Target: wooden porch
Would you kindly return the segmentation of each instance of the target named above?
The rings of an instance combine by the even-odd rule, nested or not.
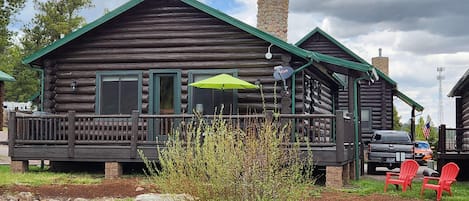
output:
[[[146,115],[134,112],[130,115],[81,115],[72,111],[62,115],[27,115],[11,112],[9,120],[9,155],[13,161],[41,160],[60,161],[93,162],[142,162],[141,158],[137,155],[137,150],[142,150],[146,157],[150,159],[157,159],[159,149],[164,149],[168,134],[175,128],[184,134],[186,126],[197,124],[199,117],[190,114],[172,115]],[[229,115],[222,116],[229,126],[236,126],[243,129],[256,129],[256,125],[251,122],[261,122],[267,118],[275,118],[274,122],[281,123],[290,123],[292,127],[292,139],[297,137],[302,141],[301,146],[302,150],[312,149],[314,154],[314,160],[318,166],[341,166],[353,160],[353,141],[354,137],[352,120],[340,112],[335,115],[313,114],[311,115],[281,114],[277,117],[270,115]],[[210,120],[221,116],[208,115],[200,117],[206,120]]]
[[[438,171],[441,171],[442,166],[449,162],[454,162],[458,164],[461,168],[460,172],[458,176],[458,180],[469,180],[469,144],[464,142],[467,141],[467,137],[465,141],[464,134],[469,132],[469,128],[446,128],[445,124],[439,126],[439,138],[437,151],[438,153]]]

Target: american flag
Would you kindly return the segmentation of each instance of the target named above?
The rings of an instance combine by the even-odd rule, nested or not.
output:
[[[431,125],[430,127],[430,123],[429,121],[423,126],[422,131],[423,129],[423,134],[426,140],[427,139],[428,139],[430,135]]]

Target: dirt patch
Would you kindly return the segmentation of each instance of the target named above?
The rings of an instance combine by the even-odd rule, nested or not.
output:
[[[88,185],[44,185],[36,187],[28,186],[23,186],[17,185],[6,188],[7,187],[0,188],[0,193],[3,194],[7,192],[11,193],[26,192],[30,192],[37,196],[44,198],[57,198],[61,197],[72,198],[97,198],[106,197],[119,198],[134,197],[141,194],[153,192],[157,192],[156,187],[151,185],[140,185],[137,179],[116,179],[112,180],[105,180],[102,184]],[[136,189],[141,187],[138,192]]]
[[[93,199],[106,197],[109,198],[122,198],[135,197],[138,195],[146,193],[158,193],[157,187],[153,185],[141,185],[135,177],[131,179],[125,179],[105,180],[103,183],[94,185],[43,185],[38,187],[26,186],[22,186],[0,187],[0,195],[7,193],[29,192],[33,193],[36,197],[47,198],[82,198]],[[320,196],[313,197],[308,200],[315,201],[375,201],[415,201],[420,199],[412,199],[396,196],[378,193],[370,195],[362,196],[337,190],[329,190],[321,193]],[[144,190],[140,191],[136,191],[138,187],[142,187]]]

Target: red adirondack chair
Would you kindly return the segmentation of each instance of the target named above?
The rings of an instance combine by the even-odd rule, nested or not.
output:
[[[437,201],[441,201],[442,191],[446,191],[452,196],[451,188],[451,184],[455,182],[460,169],[456,163],[450,162],[442,167],[442,171],[440,177],[424,177],[420,195],[422,196],[425,189],[431,189],[436,191],[437,193]],[[433,184],[427,183],[431,180],[437,180],[439,184]]]
[[[418,163],[414,160],[409,159],[404,161],[401,165],[400,169],[400,173],[387,172],[386,175],[385,185],[384,188],[384,192],[386,192],[389,183],[390,184],[394,184],[396,187],[397,190],[399,185],[402,185],[402,190],[404,193],[407,189],[407,187],[411,187],[412,181],[416,174],[419,167]]]

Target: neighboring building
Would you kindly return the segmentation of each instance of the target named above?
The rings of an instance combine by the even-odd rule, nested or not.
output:
[[[246,24],[195,0],[133,0],[108,14],[42,49],[22,61],[36,68],[44,69],[43,110],[54,115],[41,115],[34,128],[26,121],[34,120],[17,116],[19,126],[11,131],[16,138],[10,146],[12,165],[21,169],[27,160],[44,159],[55,161],[92,161],[105,162],[107,167],[116,163],[141,161],[136,155],[137,148],[145,151],[151,159],[157,157],[155,147],[160,139],[165,139],[172,125],[179,120],[177,114],[191,114],[197,104],[203,104],[205,114],[213,114],[220,104],[224,104],[232,113],[247,114],[253,111],[259,113],[279,107],[283,113],[294,113],[298,126],[305,125],[298,131],[313,142],[315,162],[326,169],[329,176],[347,179],[354,155],[351,143],[336,143],[336,140],[352,139],[354,134],[353,129],[344,129],[343,116],[332,117],[337,108],[338,92],[342,85],[326,68],[352,69],[356,75],[370,80],[371,66],[304,50]],[[257,90],[213,91],[188,87],[189,84],[220,73],[227,73],[253,83],[257,82],[262,85],[264,97]],[[290,66],[294,69],[293,76],[287,80],[288,93],[282,92],[283,85],[273,78],[274,66]],[[305,114],[322,114],[327,116],[316,121],[312,115],[305,118]],[[341,124],[332,118],[341,119]]]
[[[455,85],[449,93],[448,96],[455,99],[456,128],[446,128],[446,125],[441,125],[439,131],[438,158],[438,167],[439,169],[448,162],[454,162],[458,164],[461,169],[457,180],[469,180],[469,68]]]
[[[3,106],[4,104],[5,94],[5,82],[15,82],[16,80],[12,76],[7,74],[2,71],[0,71],[0,104],[1,102]],[[2,114],[2,117],[0,121],[0,131],[2,131],[4,126],[4,120],[3,116],[4,112],[4,107],[2,107],[0,110],[0,114]]]
[[[377,68],[377,73],[380,79],[372,84],[368,81],[360,82],[360,91],[359,95],[360,103],[360,113],[362,140],[366,143],[370,141],[373,130],[393,130],[393,97],[395,96],[411,106],[413,117],[415,117],[415,111],[423,111],[423,107],[398,90],[397,83],[388,76],[389,68],[389,58],[381,56],[381,49],[379,57],[372,58],[372,65]],[[364,64],[370,64],[361,58],[320,28],[316,28],[296,43],[298,47],[308,50],[343,59]],[[351,84],[357,77],[352,70],[346,68],[340,69],[331,68],[330,70],[334,71],[345,83],[345,85]],[[343,88],[339,93],[339,109],[349,110],[350,95],[347,88]]]

